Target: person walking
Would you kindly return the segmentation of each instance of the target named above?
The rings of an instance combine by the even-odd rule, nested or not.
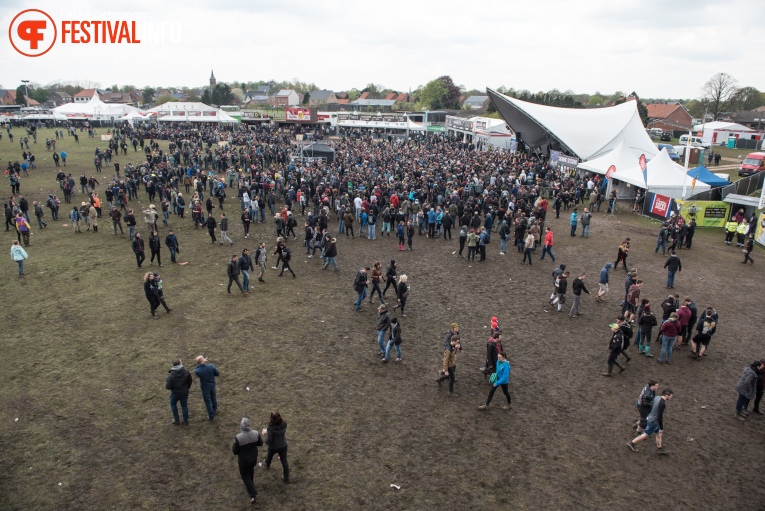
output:
[[[160,305],[159,294],[157,284],[155,280],[155,276],[153,272],[147,272],[144,277],[144,287],[145,295],[150,304],[150,310],[151,314],[154,319],[159,319],[156,312]]]
[[[569,271],[564,271],[560,274],[559,274],[555,281],[555,292],[554,290],[555,297],[553,301],[552,299],[551,305],[557,305],[558,312],[562,312],[562,308],[565,303],[566,298],[567,286],[567,279],[569,275]]]
[[[756,398],[758,378],[760,377],[760,373],[765,369],[765,361],[756,360],[749,366],[745,368],[738,382],[735,387],[739,395],[736,405],[736,417],[740,420],[745,420],[749,415],[747,409],[749,402]]]
[[[244,248],[241,254],[238,259],[238,265],[243,279],[242,284],[245,291],[252,294],[250,287],[250,277],[249,272],[254,269],[251,257],[250,257],[248,249]]]
[[[171,259],[171,263],[176,263],[176,256],[180,251],[179,244],[177,238],[172,229],[168,231],[168,234],[165,239],[165,244],[168,248],[170,252]]]
[[[389,287],[393,288],[394,293],[397,293],[397,265],[395,259],[391,259],[385,275],[386,279],[386,285],[383,291],[383,298]]]
[[[124,234],[124,230],[122,226],[122,221],[121,223],[122,216],[121,212],[115,207],[117,206],[112,206],[109,212],[108,217],[112,220],[113,228],[113,235],[117,235],[117,228],[119,227],[121,234]]]
[[[457,351],[462,351],[459,333],[459,327],[457,323],[450,324],[450,330],[446,333],[444,342],[443,363],[443,367],[439,376],[435,379],[439,385],[445,380],[449,379],[449,394],[453,396],[457,358],[456,360]]]
[[[385,336],[391,324],[390,314],[389,313],[386,304],[381,304],[378,308],[378,314],[376,326],[377,334],[377,339],[379,350],[379,356],[383,359],[382,362],[387,362]]]
[[[355,277],[354,284],[354,289],[358,295],[357,300],[355,304],[355,310],[358,312],[362,312],[361,305],[366,295],[367,288],[368,284],[368,274],[370,271],[369,267],[361,268],[357,273]]]
[[[597,296],[595,301],[604,302],[603,298],[608,291],[609,275],[609,271],[612,267],[612,263],[607,262],[601,270],[600,269],[598,284],[599,287]]]
[[[484,405],[479,406],[479,410],[483,411],[487,410],[498,387],[501,388],[507,400],[507,405],[501,407],[505,410],[509,410],[511,407],[511,397],[508,390],[511,368],[508,360],[507,362],[505,351],[498,353],[495,371],[491,376],[492,387],[488,395]]]
[[[216,377],[221,376],[219,371],[214,365],[206,363],[209,361],[202,354],[196,358],[197,366],[193,371],[199,380],[203,399],[206,407],[208,420],[213,422],[218,412],[218,408],[216,390]]]
[[[16,218],[15,221],[16,228],[19,235],[25,246],[30,246],[30,234],[31,228],[27,220],[21,212]]]
[[[523,259],[520,264],[524,264],[528,258],[528,264],[531,266],[533,262],[531,253],[534,247],[535,241],[533,234],[529,231],[524,241],[524,252]]]
[[[208,215],[206,222],[207,230],[208,228],[208,233],[211,239],[211,243],[215,244],[217,242],[216,235],[215,236],[217,226],[217,222],[213,216],[214,215]]]
[[[397,300],[398,304],[394,305],[394,309],[400,309],[402,317],[406,318],[405,309],[406,303],[410,289],[410,287],[408,284],[408,277],[405,275],[401,275],[398,286],[397,291]]]
[[[384,306],[386,302],[383,297],[381,287],[380,289],[380,284],[382,277],[381,262],[375,261],[372,268],[371,273],[372,290],[370,294],[369,301],[370,305],[372,302],[376,291],[377,295],[378,294],[380,301]]]
[[[221,217],[219,225],[220,229],[220,244],[223,245],[225,241],[228,241],[230,245],[234,245],[234,241],[227,235],[228,227],[228,219],[225,213],[221,213]]]
[[[267,268],[266,264],[267,260],[267,253],[265,241],[261,243],[255,253],[255,259],[257,262],[259,271],[258,280],[259,283],[265,283],[263,278]]]
[[[592,215],[588,208],[584,208],[583,213],[580,220],[580,223],[582,227],[582,235],[585,239],[589,237],[589,232]]]
[[[545,228],[546,232],[543,244],[542,254],[539,260],[544,260],[545,255],[546,253],[550,255],[552,261],[555,262],[555,257],[552,252],[552,248],[554,243],[553,237],[553,233],[549,226]]]
[[[291,251],[286,245],[282,245],[280,250],[280,254],[282,263],[281,272],[276,276],[282,276],[286,270],[291,273],[293,278],[296,278],[296,275],[292,269],[290,265],[291,259]]]
[[[28,255],[24,248],[20,245],[18,240],[13,240],[12,245],[10,251],[11,259],[17,263],[18,267],[18,273],[19,279],[26,275],[23,271],[23,266],[24,260],[28,259]]]
[[[656,396],[655,394],[659,387],[659,383],[651,378],[642,390],[637,401],[636,406],[639,413],[639,419],[635,425],[637,435],[642,434],[647,426],[647,418],[652,409],[654,399]]]
[[[706,350],[711,340],[712,335],[716,332],[717,322],[719,318],[717,313],[713,308],[709,307],[704,312],[696,325],[697,334],[691,341],[692,353],[688,356],[701,362],[701,357],[705,356]]]
[[[283,468],[283,475],[282,479],[284,483],[290,483],[290,472],[288,462],[288,444],[286,440],[286,435],[287,423],[283,419],[278,411],[275,411],[270,413],[270,418],[268,426],[262,430],[261,434],[265,437],[265,442],[268,446],[267,455],[263,463],[264,469],[269,469],[274,456],[278,456]]]
[[[388,363],[391,347],[394,346],[398,355],[394,362],[400,362],[402,359],[402,351],[400,347],[402,342],[400,321],[395,317],[391,319],[390,334],[385,350],[384,362]]]
[[[242,286],[239,280],[240,269],[238,261],[238,255],[234,254],[229,261],[227,265],[227,272],[228,280],[227,293],[231,295],[231,287],[232,283],[236,283],[237,286],[242,294],[242,295],[246,295],[245,291]]]
[[[623,351],[624,335],[618,323],[613,323],[608,326],[611,328],[612,334],[608,347],[609,351],[609,356],[607,361],[609,370],[601,375],[610,378],[612,375],[613,366],[615,365],[620,369],[620,373],[624,371],[626,368],[620,365],[617,359],[618,355]]]
[[[668,270],[666,288],[674,288],[674,281],[676,273],[682,271],[682,264],[680,258],[676,254],[675,250],[670,250],[670,255],[663,267]]]
[[[661,396],[656,396],[653,401],[651,411],[646,419],[646,426],[644,432],[634,439],[628,442],[628,446],[633,452],[637,452],[636,444],[643,441],[650,436],[656,433],[656,438],[657,454],[662,455],[668,454],[663,447],[663,433],[664,429],[663,418],[667,401],[672,400],[673,394],[672,389],[663,389]]]
[[[159,267],[162,267],[161,260],[161,243],[160,239],[156,230],[153,230],[150,235],[149,240],[149,245],[151,253],[150,265],[152,265],[155,258],[157,259]]]
[[[614,264],[614,267],[617,268],[620,261],[622,262],[624,270],[628,271],[626,262],[629,252],[630,238],[625,238],[618,248],[617,259]]]
[[[140,270],[142,267],[142,263],[145,259],[144,242],[140,234],[141,233],[136,233],[134,238],[132,242],[132,249],[136,257],[137,265]]]
[[[577,317],[581,314],[580,309],[581,297],[581,293],[584,292],[587,294],[590,294],[589,290],[585,287],[584,281],[586,276],[585,273],[581,273],[578,277],[573,280],[572,287],[573,295],[574,297],[572,306],[570,310],[570,317]]]
[[[750,255],[753,250],[754,246],[754,233],[750,232],[745,245],[743,251],[745,258],[741,263],[743,264],[747,264],[747,262],[751,262],[752,265],[754,262]]]
[[[641,306],[641,310],[638,311],[638,317],[637,321],[638,329],[638,345],[639,353],[643,353],[646,357],[653,358],[653,356],[650,351],[650,345],[652,337],[652,330],[658,323],[656,316],[652,312],[650,304],[647,300],[643,300],[645,303]]]
[[[257,495],[257,491],[254,482],[254,470],[257,464],[258,451],[258,447],[263,445],[263,440],[259,432],[252,429],[249,417],[244,417],[240,422],[240,433],[236,435],[232,448],[233,454],[238,456],[238,464],[240,476],[246,488],[252,504],[256,503]]]
[[[332,237],[326,243],[324,249],[325,264],[323,265],[322,270],[326,270],[331,263],[333,267],[333,271],[338,272],[337,261],[337,242],[336,238]]]
[[[170,405],[173,417],[173,424],[187,426],[188,424],[188,410],[187,401],[190,388],[192,384],[192,378],[190,373],[183,365],[181,359],[178,358],[173,361],[173,365],[168,374],[165,387],[170,391]],[[177,405],[179,401],[181,406],[183,422],[180,421]]]

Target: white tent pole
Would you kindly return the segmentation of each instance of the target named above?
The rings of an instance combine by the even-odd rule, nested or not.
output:
[[[693,135],[692,136],[692,131],[689,131],[689,135],[688,137],[687,144],[685,152],[685,171],[683,180],[683,184],[682,199],[684,200],[686,199],[687,183],[686,184],[687,178],[687,173],[689,169],[689,165],[691,144],[692,139]]]

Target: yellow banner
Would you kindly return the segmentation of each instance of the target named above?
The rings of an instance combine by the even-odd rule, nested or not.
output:
[[[759,220],[756,227],[755,236],[755,241],[759,244],[765,246],[765,211],[760,213]]]
[[[687,201],[675,200],[675,202],[681,206],[680,213],[689,223],[692,218],[695,218],[697,227],[724,227],[725,224],[730,214],[730,204],[719,201]]]

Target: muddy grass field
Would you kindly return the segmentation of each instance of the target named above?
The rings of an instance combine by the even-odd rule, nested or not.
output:
[[[615,218],[593,217],[590,239],[568,237],[568,215],[549,222],[556,234],[556,263],[534,260],[533,267],[523,266],[514,248],[501,257],[495,235],[485,263],[468,263],[454,254],[459,242],[415,237],[413,252],[398,252],[395,238],[338,240],[340,272],[320,272],[321,259],[305,259],[300,239],[290,242],[297,278],[277,277],[270,263],[265,285],[253,284],[253,295],[225,294],[227,258],[247,246],[252,252],[261,240],[273,248],[273,223],[254,224],[254,236],[245,241],[238,220],[230,233],[236,242],[233,248],[210,244],[206,231],[194,230],[191,219],[171,218],[186,266],[171,265],[163,245],[165,296],[173,312],[151,320],[141,278],[126,236],[112,235],[108,219],[101,219],[99,234],[73,234],[62,203],[61,220],[39,231],[34,220],[25,279],[19,279],[8,251],[15,234],[0,232],[6,252],[0,285],[5,309],[1,339],[5,379],[0,395],[0,509],[13,510],[220,510],[251,509],[230,447],[242,416],[247,415],[261,428],[276,408],[287,421],[292,484],[282,484],[280,464],[255,472],[261,510],[659,509],[759,510],[764,509],[765,419],[753,414],[746,423],[734,419],[735,385],[744,367],[765,353],[759,330],[764,257],[757,248],[754,266],[741,266],[742,251],[723,244],[721,231],[700,231],[691,251],[680,252],[684,270],[677,275],[675,291],[719,312],[721,321],[706,358],[699,363],[676,351],[670,367],[636,354],[625,372],[610,379],[599,376],[606,366],[609,324],[619,312],[625,271],[613,269],[611,291],[602,305],[594,301],[599,269],[616,255],[616,247],[625,235],[633,240],[629,261],[645,282],[642,294],[657,307],[666,294],[664,258],[653,253],[657,223],[621,211]],[[354,271],[379,259],[385,266],[394,257],[411,285],[406,318],[402,318],[403,362],[381,364],[377,355],[375,324],[377,302],[355,313]],[[190,370],[201,353],[220,369],[218,421],[207,423],[197,380],[190,393],[190,427],[173,427],[164,382],[173,358],[181,357]],[[648,378],[655,378],[676,393],[665,415],[667,457],[657,456],[652,441],[641,443],[637,454],[627,448],[636,414],[634,402]],[[498,316],[512,369],[512,411],[502,411],[499,393],[488,412],[479,412],[490,386],[481,373],[490,317]],[[574,319],[549,307],[552,269],[562,261],[574,275],[584,270],[592,296],[583,296],[582,317]],[[443,336],[452,321],[460,324],[465,352],[458,357],[456,396],[434,383],[441,360]],[[42,129],[35,148],[39,168],[22,180],[21,191],[32,202],[59,190]],[[69,171],[91,175],[95,141],[81,134],[79,147],[69,137],[58,145],[69,153]],[[21,149],[4,136],[0,144],[0,161],[21,160]],[[238,203],[229,199],[225,210],[238,219]],[[115,159],[123,165],[137,161],[131,152]],[[5,201],[10,188],[4,182],[0,194]],[[104,168],[100,182],[111,176],[112,168]],[[134,209],[146,209],[144,193]]]

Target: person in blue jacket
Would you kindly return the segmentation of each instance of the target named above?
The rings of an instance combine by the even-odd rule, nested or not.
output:
[[[428,232],[427,237],[433,239],[435,238],[436,231],[437,215],[435,209],[431,207],[427,214],[428,222]]]
[[[209,421],[214,421],[217,411],[216,384],[215,377],[221,376],[219,371],[213,364],[207,364],[207,359],[200,355],[196,358],[197,366],[194,371],[199,380],[204,402],[206,406]]]
[[[577,237],[576,232],[578,221],[578,209],[576,208],[575,207],[570,217],[570,228],[571,226],[570,236],[575,237],[576,235]]]
[[[507,399],[507,405],[501,407],[505,410],[509,410],[511,406],[511,396],[509,395],[508,388],[511,368],[508,360],[507,362],[505,351],[498,353],[496,365],[496,372],[497,376],[495,381],[484,405],[479,406],[479,410],[483,411],[487,410],[489,406],[494,394],[499,386],[502,390]]]

